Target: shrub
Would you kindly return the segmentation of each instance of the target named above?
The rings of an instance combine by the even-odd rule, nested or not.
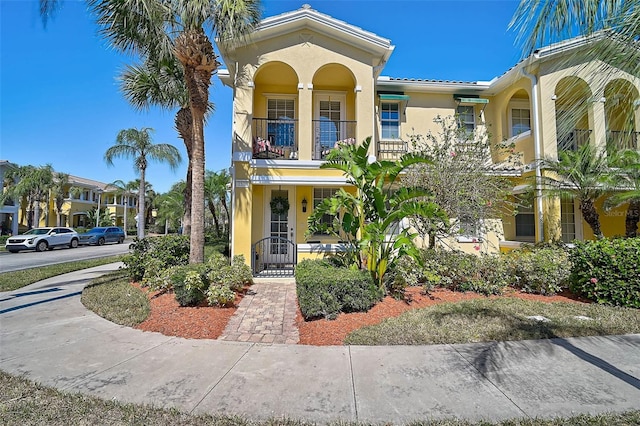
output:
[[[206,296],[206,292],[209,286],[209,282],[207,277],[205,264],[196,264],[194,265],[185,265],[172,268],[169,279],[173,283],[173,287],[176,299],[180,306],[195,306],[204,300]]]
[[[235,300],[236,294],[229,286],[223,285],[211,284],[208,289],[206,293],[208,304],[212,306],[214,305],[219,306],[227,306]]]
[[[164,270],[172,266],[185,265],[188,263],[189,255],[189,236],[168,235],[159,237],[148,237],[141,240],[137,239],[131,244],[132,252],[122,258],[130,278],[135,281],[142,281],[145,277],[147,284],[156,278]]]
[[[374,283],[370,274],[366,271],[334,267],[329,262],[322,260],[304,260],[297,265],[295,273],[298,301],[303,316],[307,319],[322,317],[329,319],[335,318],[339,312],[366,311],[382,298],[382,292]]]
[[[554,294],[567,287],[571,267],[568,253],[564,247],[558,246],[543,245],[543,246],[528,247],[512,251],[505,255],[505,260],[508,266],[509,274],[509,285],[528,293],[545,294]]]
[[[212,285],[223,285],[227,286],[234,291],[238,291],[242,289],[244,285],[252,284],[253,280],[251,269],[246,264],[243,255],[234,256],[230,265],[228,259],[220,253],[215,253],[207,260],[208,278]]]
[[[631,238],[627,239],[603,239],[594,241],[576,242],[576,246],[570,253],[572,264],[570,279],[570,286],[571,290],[599,303],[630,307],[640,308],[640,238]]]

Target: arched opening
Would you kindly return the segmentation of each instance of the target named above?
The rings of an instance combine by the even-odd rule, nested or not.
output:
[[[565,150],[571,150],[575,151],[578,147],[590,142],[592,130],[589,121],[589,110],[592,93],[589,87],[585,81],[576,77],[565,77],[559,81],[555,89],[556,128],[557,138],[557,147],[558,151]]]
[[[254,78],[253,119],[252,127],[253,147],[253,158],[274,159],[297,159],[298,145],[298,76],[291,66],[282,62],[270,62],[261,66],[257,71]]]
[[[355,92],[356,82],[352,71],[340,64],[327,64],[316,71],[313,80],[313,160],[323,160],[332,148],[336,147],[338,143],[355,143],[356,131],[356,97]]]
[[[638,91],[632,83],[626,80],[617,79],[611,81],[606,85],[604,93],[605,101],[605,115],[607,135],[607,148],[609,152],[615,149],[639,149],[640,132],[638,132],[635,102],[639,98]]]

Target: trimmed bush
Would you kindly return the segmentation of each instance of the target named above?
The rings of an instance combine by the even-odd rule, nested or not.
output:
[[[151,237],[145,238],[141,240],[135,239],[131,245],[132,251],[130,254],[123,256],[123,262],[126,270],[129,276],[132,280],[140,282],[145,278],[147,279],[142,283],[147,285],[158,276],[166,269],[172,266],[187,265],[189,258],[189,252],[190,248],[188,236],[168,235],[169,236]]]
[[[572,267],[570,278],[570,286],[571,290],[599,303],[621,306],[640,308],[640,238],[631,238],[627,239],[603,239],[595,241],[576,242],[575,248],[570,252]]]
[[[377,302],[381,300],[383,296],[382,292],[374,283],[370,274],[366,271],[334,267],[329,262],[321,260],[305,260],[297,264],[295,274],[298,300],[301,311],[305,319],[312,319],[322,317],[329,319],[334,319],[341,312],[367,311]]]
[[[211,284],[206,292],[208,304],[211,306],[227,306],[235,300],[236,294],[229,286],[225,285],[221,285]]]
[[[235,256],[229,265],[229,259],[223,255],[216,252],[207,260],[208,280],[213,285],[223,285],[228,287],[234,291],[240,291],[245,285],[249,285],[253,283],[253,277],[250,267],[246,264],[243,255]]]
[[[509,285],[524,292],[549,295],[554,294],[567,287],[571,268],[571,263],[566,248],[559,246],[542,246],[528,247],[512,251],[504,256],[509,272]]]
[[[172,283],[176,299],[180,306],[193,306],[197,305],[205,299],[207,290],[209,286],[206,267],[204,264],[200,264],[190,265],[192,264],[171,268],[171,272],[169,278]]]

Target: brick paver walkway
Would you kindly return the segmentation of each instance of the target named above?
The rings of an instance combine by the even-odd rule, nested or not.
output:
[[[240,303],[236,312],[229,322],[220,340],[251,342],[289,344],[297,344],[299,340],[299,334],[295,322],[297,307],[295,282],[293,278],[273,280],[258,279]]]

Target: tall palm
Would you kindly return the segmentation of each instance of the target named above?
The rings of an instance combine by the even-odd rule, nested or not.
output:
[[[227,200],[227,187],[230,181],[230,177],[226,170],[222,170],[218,172],[207,170],[205,177],[205,198],[209,209],[213,216],[215,226],[217,235],[221,235],[220,231],[219,208],[223,209],[226,217],[226,221],[227,227],[230,222],[230,219]]]
[[[67,198],[68,194],[76,192],[76,188],[70,185],[69,175],[58,171],[54,176],[53,184],[50,190],[54,203],[56,211],[56,226],[61,226],[62,209],[66,198]]]
[[[137,235],[139,239],[144,238],[145,204],[145,178],[148,161],[153,160],[160,162],[167,163],[172,169],[176,169],[181,161],[181,157],[179,152],[173,145],[167,144],[153,144],[150,133],[154,130],[150,128],[143,128],[141,129],[131,128],[129,129],[121,130],[116,137],[116,144],[107,149],[104,156],[105,162],[109,165],[113,165],[113,160],[120,157],[125,158],[132,158],[134,161],[134,168],[140,177],[140,181],[138,197],[138,210]]]
[[[613,187],[618,190],[610,195],[605,202],[605,208],[617,207],[628,202],[625,221],[625,237],[632,238],[637,236],[638,225],[640,222],[640,151],[632,150],[624,150],[614,154],[609,163],[614,167],[611,171],[611,181]]]
[[[607,185],[609,168],[606,157],[590,144],[585,144],[576,151],[559,151],[557,160],[551,159],[542,160],[543,166],[548,173],[543,176],[542,181],[549,195],[562,196],[568,196],[578,200],[580,210],[584,219],[590,226],[597,239],[603,236],[600,225],[599,215],[595,206],[596,200],[607,192]]]
[[[186,148],[188,163],[183,197],[184,203],[184,216],[182,220],[182,228],[184,233],[189,235],[191,230],[192,172],[191,162],[193,141],[192,122],[188,93],[184,81],[183,69],[175,57],[171,56],[163,59],[152,56],[146,58],[142,64],[128,65],[119,77],[120,83],[120,90],[131,105],[140,110],[147,110],[152,106],[157,106],[170,110],[178,108],[174,121],[175,127]]]
[[[118,197],[119,196],[124,200],[123,205],[123,229],[126,239],[127,235],[128,220],[127,216],[129,204],[129,197],[140,185],[135,181],[131,181],[127,183],[121,180],[117,180],[108,185],[117,189],[115,192]]]
[[[205,31],[206,27],[216,34],[219,43],[228,43],[247,35],[257,24],[260,14],[258,0],[178,0],[171,2],[156,0],[88,0],[105,37],[118,50],[135,52],[143,57],[164,58],[174,55],[183,66],[185,84],[189,95],[189,104],[192,120],[193,148],[190,156],[192,171],[192,197],[197,200],[204,199],[205,154],[204,145],[204,119],[209,104],[208,97],[211,77],[219,65],[210,40]],[[204,261],[204,203],[198,202],[192,205],[190,263],[200,263]]]

